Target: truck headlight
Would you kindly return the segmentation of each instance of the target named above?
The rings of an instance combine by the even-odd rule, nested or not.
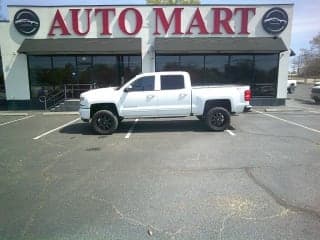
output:
[[[85,107],[88,106],[88,102],[85,97],[80,96],[80,105],[81,107]]]

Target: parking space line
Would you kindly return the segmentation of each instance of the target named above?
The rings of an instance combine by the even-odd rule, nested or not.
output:
[[[273,118],[286,123],[300,127],[305,129],[316,133],[320,133],[320,130],[314,129],[298,123],[288,120],[281,118],[278,117],[270,114],[265,113],[258,111],[254,111],[256,112],[269,117],[272,118]]]
[[[225,131],[231,135],[232,136],[234,136],[237,135],[230,130],[227,130]]]
[[[309,110],[310,113],[313,113],[320,114],[320,112],[316,111],[313,111]]]
[[[127,134],[125,137],[125,139],[129,139],[136,125],[139,120],[140,119],[135,119],[135,121],[132,125]]]
[[[12,123],[27,119],[32,117],[35,115],[30,115],[32,116],[28,116],[14,120],[8,122],[2,123],[1,122],[0,126],[4,126],[9,124]]]
[[[53,132],[58,130],[71,124],[75,122],[80,120],[80,118],[76,118],[78,119],[75,119],[69,122],[58,127],[48,131],[38,136],[33,138],[33,140],[37,140]]]

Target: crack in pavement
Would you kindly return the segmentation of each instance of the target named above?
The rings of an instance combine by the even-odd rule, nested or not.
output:
[[[317,211],[307,207],[302,207],[294,205],[285,200],[278,196],[267,186],[263,183],[258,180],[256,176],[255,177],[250,168],[246,167],[247,168],[244,168],[247,175],[253,182],[267,193],[275,202],[281,206],[294,212],[301,212],[309,215],[320,220],[320,213],[317,212]]]
[[[231,218],[231,217],[235,215],[235,213],[231,213],[233,214],[228,214],[227,217],[226,215],[222,221],[221,226],[219,232],[219,240],[222,240],[222,235],[224,231],[226,221]]]
[[[38,195],[38,199],[39,203],[38,203],[37,207],[36,207],[32,209],[28,219],[27,220],[21,233],[22,237],[26,237],[25,236],[28,232],[34,221],[38,211],[43,208],[44,202],[43,197],[44,199],[44,195],[48,190],[49,186],[55,181],[58,179],[58,176],[49,173],[49,170],[54,167],[57,163],[61,161],[63,156],[73,152],[77,150],[79,148],[74,148],[76,149],[70,149],[63,152],[62,151],[58,151],[56,155],[52,161],[45,167],[40,171],[41,175],[44,179],[44,185]],[[49,140],[44,140],[42,143],[48,144]]]
[[[297,164],[292,164],[284,166],[274,166],[270,165],[254,166],[231,167],[212,167],[214,168],[206,167],[201,167],[197,168],[193,167],[187,168],[179,168],[169,167],[161,169],[157,169],[160,170],[166,170],[176,172],[180,172],[182,173],[187,172],[185,173],[192,172],[219,171],[246,171],[246,169],[261,169],[265,168],[278,169],[284,169],[300,167],[314,167],[314,164],[307,164],[299,163]]]
[[[96,196],[91,196],[90,199],[97,201],[99,201],[107,204],[110,205],[119,218],[126,221],[130,224],[137,226],[142,226],[146,228],[148,233],[151,229],[151,232],[155,230],[156,231],[160,233],[164,233],[164,234],[169,236],[171,239],[175,239],[175,236],[178,234],[182,233],[182,230],[186,227],[184,226],[180,227],[177,231],[173,232],[166,231],[150,224],[147,224],[140,221],[134,218],[129,217],[124,215],[115,205],[106,200],[102,198],[94,197]]]

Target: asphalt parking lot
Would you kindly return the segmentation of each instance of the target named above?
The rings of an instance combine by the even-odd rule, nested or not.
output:
[[[208,132],[203,124],[195,118],[137,120],[124,121],[116,134],[105,136],[96,135],[87,123],[82,123],[77,115],[44,115],[40,112],[31,112],[23,116],[0,116],[0,239],[155,239],[274,239],[320,239],[320,107],[308,99],[308,86],[299,86],[295,94],[289,96],[286,107],[270,108],[254,108],[253,112],[232,116],[232,129],[224,132]]]

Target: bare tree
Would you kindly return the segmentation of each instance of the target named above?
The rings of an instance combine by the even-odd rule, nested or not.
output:
[[[296,69],[298,76],[305,77],[315,78],[320,77],[320,33],[318,33],[318,35],[313,38],[310,42],[310,49],[301,49],[300,52],[299,56],[295,56],[297,57],[293,60],[293,69]]]

